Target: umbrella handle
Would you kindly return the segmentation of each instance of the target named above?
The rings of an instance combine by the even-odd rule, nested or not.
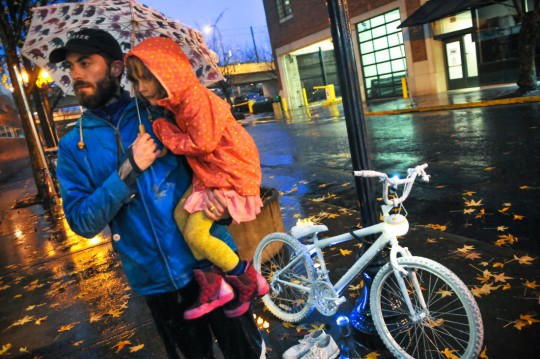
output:
[[[145,128],[143,124],[139,124],[139,133],[142,134],[146,133],[146,132]]]

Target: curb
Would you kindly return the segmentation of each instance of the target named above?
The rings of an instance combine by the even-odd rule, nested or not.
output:
[[[364,115],[369,116],[394,115],[421,112],[437,111],[481,107],[495,106],[513,104],[519,104],[536,102],[540,102],[540,96],[531,96],[527,97],[517,98],[491,100],[459,104],[440,105],[432,106],[410,108],[393,110],[370,112],[365,112]]]

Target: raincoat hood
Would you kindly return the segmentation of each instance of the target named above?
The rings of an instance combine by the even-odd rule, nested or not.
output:
[[[161,100],[157,103],[162,106],[166,106],[170,101],[169,99],[179,99],[183,98],[187,91],[191,91],[198,87],[204,87],[199,81],[194,71],[188,58],[179,45],[169,38],[158,37],[148,39],[134,47],[126,56],[126,61],[131,56],[135,56],[139,58],[158,80],[165,89],[168,95],[168,99]]]

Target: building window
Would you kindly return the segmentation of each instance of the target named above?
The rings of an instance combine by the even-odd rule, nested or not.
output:
[[[399,9],[395,9],[364,21],[357,25],[357,32],[359,44],[363,75],[367,98],[372,99],[402,96],[402,79],[406,74],[406,62],[402,31],[396,27],[401,23]]]
[[[288,18],[293,15],[292,14],[292,10],[290,2],[290,0],[276,0],[279,20],[283,20]]]

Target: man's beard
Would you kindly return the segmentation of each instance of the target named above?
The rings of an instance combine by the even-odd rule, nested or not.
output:
[[[82,106],[91,109],[95,109],[103,106],[109,102],[117,92],[119,87],[118,81],[116,77],[108,70],[106,77],[102,79],[95,83],[95,88],[96,90],[94,94],[90,95],[83,93],[78,93],[77,86],[78,82],[77,81],[73,84],[75,89],[74,91],[79,101]],[[86,82],[80,81],[78,83],[84,83]]]

